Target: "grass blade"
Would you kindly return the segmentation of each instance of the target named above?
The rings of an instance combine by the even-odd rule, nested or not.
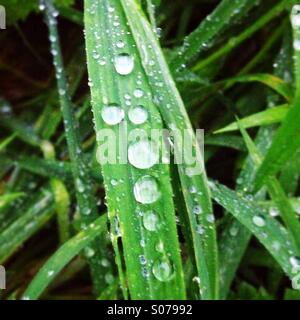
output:
[[[160,106],[160,111],[165,122],[170,130],[177,128],[183,133],[185,129],[191,135],[190,138],[194,143],[195,152],[200,158],[199,160],[203,169],[203,159],[184,105],[172,78],[158,42],[143,14],[134,1],[121,1],[142,59],[143,66],[147,74],[156,103]],[[198,272],[201,284],[201,296],[205,299],[214,299],[218,297],[218,270],[216,237],[214,225],[214,219],[205,172],[203,171],[201,175],[195,175],[191,176],[187,173],[189,169],[185,164],[178,167],[180,179],[190,221],[195,254]],[[200,207],[203,214],[199,215],[195,214],[195,209]],[[175,140],[175,150],[180,148]],[[190,192],[191,188],[196,190],[195,194]],[[205,232],[205,237],[201,233]],[[143,50],[146,46],[147,51]]]
[[[127,163],[127,156],[124,164],[116,163],[101,163],[104,180],[112,237],[117,260],[120,254],[117,247],[121,240],[124,252],[126,269],[131,271],[126,273],[130,295],[132,299],[183,299],[185,295],[182,269],[175,220],[175,216],[168,164],[150,165],[143,169]],[[85,0],[85,7],[86,46],[94,117],[99,150],[98,154],[104,151],[103,139],[104,129],[110,130],[117,139],[117,145],[121,150],[121,155],[127,154],[127,142],[125,133],[138,128],[145,130],[148,138],[151,129],[163,129],[159,113],[148,94],[150,90],[148,81],[142,67],[140,58],[134,47],[134,39],[128,35],[129,31],[120,1],[97,1]],[[148,119],[138,126],[133,122],[122,121],[128,108],[128,99],[133,104],[141,104],[147,108]],[[120,116],[117,125],[109,125],[110,121],[101,115],[110,104],[117,106]],[[144,180],[149,182],[151,188],[148,192],[154,195],[154,199],[144,199],[143,190],[141,198],[137,191]],[[127,70],[118,69],[118,59],[129,61],[130,65],[134,60],[134,65]],[[144,150],[135,156],[147,161],[143,156]],[[155,221],[153,226],[148,226],[149,218]],[[118,261],[120,277],[123,273]],[[137,89],[142,90],[141,94],[134,93]],[[136,82],[140,83],[138,88]],[[159,177],[159,186],[157,183]]]
[[[22,299],[25,300],[35,300],[39,298],[43,292],[47,287],[54,279],[57,274],[77,255],[86,247],[90,245],[98,236],[106,231],[106,225],[107,219],[105,215],[96,220],[86,228],[86,230],[82,231],[59,248],[45,264],[40,270],[24,293]]]

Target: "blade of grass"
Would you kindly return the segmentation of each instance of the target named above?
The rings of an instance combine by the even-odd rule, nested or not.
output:
[[[299,123],[300,113],[300,51],[296,44],[300,41],[300,30],[298,26],[294,24],[293,26],[294,34],[294,57],[295,61],[296,91],[295,97],[291,108],[283,121],[281,126],[275,136],[272,144],[263,162],[258,170],[256,180],[256,186],[257,188],[261,187],[268,177],[273,176],[281,169],[286,162],[300,147]],[[299,14],[297,5],[292,9],[292,23]]]
[[[82,221],[81,227],[84,228],[96,219],[98,215],[96,201],[93,194],[92,185],[87,166],[83,159],[78,130],[78,124],[75,118],[70,97],[68,92],[68,88],[61,51],[57,26],[57,11],[53,5],[52,0],[42,0],[45,10],[45,16],[49,31],[49,37],[51,45],[51,51],[53,58],[53,62],[55,70],[61,110],[63,117],[69,155],[71,160],[71,165],[76,192],[76,196]],[[101,266],[101,258],[103,258],[105,247],[101,246],[101,239],[97,238],[92,246],[95,255],[87,256],[91,269],[92,277],[96,292],[100,291],[103,287],[104,277]]]
[[[201,285],[201,295],[203,299],[217,299],[218,295],[218,263],[216,237],[214,219],[207,181],[206,174],[204,170],[202,155],[194,134],[194,132],[186,111],[185,107],[174,83],[158,42],[147,20],[140,9],[135,2],[131,0],[127,1],[121,1],[123,7],[136,43],[142,58],[142,63],[145,70],[156,102],[159,106],[164,121],[171,130],[177,129],[183,132],[187,130],[190,139],[193,143],[194,151],[202,159],[198,159],[203,169],[202,174],[189,176],[187,173],[189,168],[184,164],[179,166],[179,172],[183,193],[185,200],[190,221],[197,267]],[[200,207],[203,214],[199,215],[195,214],[195,209]],[[175,150],[180,148],[175,140]],[[196,193],[190,193],[191,188],[196,190]]]
[[[39,298],[47,287],[67,264],[86,247],[90,245],[94,240],[106,231],[106,226],[107,218],[105,214],[92,223],[84,230],[79,233],[59,248],[44,265],[39,271],[23,294],[22,300],[35,300]]]
[[[167,164],[158,164],[141,169],[134,167],[125,160],[125,164],[100,163],[103,174],[113,243],[116,254],[116,259],[120,259],[119,243],[123,246],[129,292],[132,299],[185,299],[185,290],[177,235],[169,169]],[[117,146],[121,148],[121,154],[127,154],[127,147],[126,132],[139,128],[144,130],[149,137],[151,129],[163,130],[162,122],[159,114],[148,94],[150,90],[147,79],[141,65],[141,60],[134,46],[134,39],[128,35],[130,31],[120,1],[97,1],[85,0],[85,18],[87,57],[92,97],[92,101],[99,152],[104,152],[103,139],[103,128],[111,130],[117,139]],[[148,120],[140,125],[125,121],[121,122],[123,113],[128,110],[126,102],[128,95],[132,104],[143,104],[148,112]],[[107,124],[100,114],[111,103],[120,107],[121,117],[116,126]],[[150,203],[137,195],[136,191],[139,186],[139,182],[146,177],[150,179],[150,187],[154,186],[154,199]],[[120,54],[125,54],[127,58],[134,61],[133,69],[123,74],[117,71],[114,65]],[[139,88],[144,94],[138,98],[134,92]],[[150,227],[148,223],[148,218],[155,219],[154,225]],[[117,261],[121,278],[123,277],[123,269]],[[142,151],[135,157],[141,157],[141,161],[145,159]],[[140,83],[138,88],[136,82]],[[151,188],[148,192],[152,194]]]
[[[249,128],[260,126],[264,126],[273,124],[281,122],[285,117],[289,110],[289,106],[285,104],[286,105],[283,105],[271,108],[268,109],[241,119],[239,121],[241,125],[242,125],[244,129]],[[238,122],[233,122],[225,127],[214,132],[215,134],[239,130]]]

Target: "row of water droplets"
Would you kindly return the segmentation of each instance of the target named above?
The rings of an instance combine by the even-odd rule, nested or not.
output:
[[[93,58],[101,68],[112,64],[115,71],[120,77],[137,77],[136,86],[132,93],[126,93],[123,98],[125,108],[121,107],[119,103],[111,102],[104,96],[103,101],[104,106],[101,111],[102,120],[109,126],[114,126],[118,125],[125,119],[126,115],[131,123],[135,126],[146,124],[149,117],[148,109],[140,101],[146,101],[151,97],[151,93],[145,92],[141,89],[142,83],[142,74],[136,71],[136,60],[134,56],[128,53],[127,43],[123,39],[130,34],[122,29],[119,16],[114,7],[110,6],[106,9],[109,20],[110,28],[106,32],[110,37],[114,47],[113,53],[114,57],[110,60],[100,54],[98,49],[101,47],[100,40],[101,36],[97,26],[92,30],[97,44],[93,51]],[[136,141],[128,146],[128,160],[131,165],[138,169],[144,170],[152,168],[158,161],[159,154],[157,148],[151,140],[146,138]],[[171,279],[174,272],[174,268],[170,260],[164,252],[164,245],[161,240],[156,246],[155,249],[162,254],[162,258],[148,263],[147,258],[143,254],[138,257],[142,268],[142,275],[146,278],[150,277],[148,266],[151,266],[152,273],[158,281],[167,281]],[[136,201],[141,205],[146,205],[155,204],[161,196],[160,187],[156,179],[152,175],[146,174],[138,178],[135,182],[133,188],[133,194]],[[153,210],[144,211],[139,209],[138,214],[143,226],[147,232],[158,232],[161,223],[159,215]],[[90,8],[89,13],[93,16],[97,9],[97,3]],[[110,185],[117,186],[121,181],[113,178]],[[141,248],[145,247],[145,241],[143,238],[140,242]],[[118,229],[117,234],[121,235],[121,231]],[[92,80],[88,85],[93,86]],[[133,101],[137,101],[137,103],[133,105]],[[152,60],[150,63],[155,64]]]

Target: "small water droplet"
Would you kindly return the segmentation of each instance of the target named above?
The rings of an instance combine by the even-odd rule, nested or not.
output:
[[[166,258],[162,258],[164,259],[160,259],[154,262],[152,269],[152,271],[156,279],[157,279],[160,281],[165,282],[171,280],[172,277],[174,273],[174,270],[172,265],[168,259]]]
[[[290,258],[290,262],[292,266],[292,267],[297,268],[299,268],[300,266],[300,257],[299,257],[294,256]]]
[[[142,265],[146,265],[147,261],[144,255],[140,255],[139,258],[140,264]]]
[[[153,203],[158,200],[161,194],[159,188],[157,181],[152,177],[150,176],[143,176],[137,180],[134,186],[134,194],[136,201],[137,201],[143,204],[149,204]]]
[[[117,41],[116,44],[117,48],[124,48],[125,45],[123,41],[121,40]]]
[[[265,226],[266,222],[265,223],[265,218],[263,216],[257,215],[255,216],[254,216],[252,220],[255,225],[259,227],[261,227]]]
[[[120,106],[112,104],[104,107],[101,112],[101,114],[103,121],[109,125],[115,125],[119,123],[124,119],[125,115],[124,111]]]
[[[143,97],[144,94],[143,90],[139,89],[135,89],[133,93],[133,94],[136,98],[140,98]]]
[[[116,71],[121,75],[127,75],[131,73],[133,71],[134,67],[134,59],[129,55],[125,53],[116,55],[114,63]]]
[[[149,231],[157,231],[159,224],[159,219],[157,214],[153,211],[148,211],[144,213],[143,218],[143,224],[145,228]]]
[[[146,122],[148,118],[148,113],[146,109],[142,106],[136,106],[138,107],[131,108],[128,113],[129,120],[133,123],[138,125]]]

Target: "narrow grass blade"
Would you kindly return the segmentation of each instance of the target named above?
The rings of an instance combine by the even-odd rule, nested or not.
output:
[[[197,55],[211,47],[214,44],[215,40],[223,30],[230,25],[234,19],[239,19],[241,16],[246,14],[256,3],[251,0],[223,0],[211,14],[207,16],[195,30],[189,35],[185,39],[183,46],[178,50],[179,54],[175,56],[170,65],[172,70],[178,70],[183,65],[190,64]]]
[[[201,152],[191,124],[184,105],[173,80],[156,37],[153,33],[147,20],[140,9],[133,0],[125,1],[121,1],[123,7],[140,54],[143,66],[146,72],[151,89],[154,96],[154,100],[159,107],[164,121],[172,132],[174,128],[183,132],[188,132],[190,140],[193,142],[194,153],[200,157],[199,161],[202,169],[202,174],[198,175],[189,175],[190,168],[185,164],[178,165],[179,174],[191,226],[196,262],[201,285],[201,295],[203,299],[216,299],[218,296],[218,266],[216,237],[213,214],[208,185]],[[179,150],[178,141],[174,141],[175,150]],[[203,214],[196,214],[200,210]],[[190,190],[195,190],[195,192],[190,192]]]
[[[149,149],[141,150],[127,164],[127,143],[126,132],[137,129],[143,129],[148,140],[152,129],[162,130],[163,126],[158,110],[151,100],[149,84],[141,64],[141,58],[134,46],[134,39],[128,33],[130,32],[120,1],[99,1],[85,0],[85,21],[87,56],[93,108],[98,146],[98,158],[103,173],[112,237],[121,279],[124,275],[120,263],[120,252],[118,248],[121,242],[124,251],[126,274],[131,299],[185,299],[185,290],[176,227],[171,185],[168,165],[162,164],[147,163]],[[101,156],[106,148],[104,144],[106,131],[110,130],[116,139],[117,146],[121,156],[126,155],[123,164],[118,161],[113,163],[101,161]],[[145,121],[122,121],[130,109],[130,105],[141,105],[146,109],[147,115]],[[116,123],[110,117],[110,107],[115,107]],[[145,182],[148,186],[146,191],[142,188]],[[116,146],[110,145],[110,150]]]
[[[257,188],[261,187],[268,177],[273,176],[280,170],[287,161],[300,147],[299,123],[300,113],[300,51],[296,44],[300,41],[300,30],[298,25],[294,22],[299,15],[299,7],[294,6],[291,17],[294,31],[294,50],[295,64],[296,86],[296,92],[294,100],[290,110],[283,121],[281,126],[278,131],[268,152],[263,162],[258,170],[256,180],[256,186]]]
[[[258,113],[249,116],[241,119],[239,121],[240,124],[244,129],[249,128],[260,126],[264,126],[279,123],[284,119],[289,110],[289,106],[287,105],[283,105],[281,106],[273,107]],[[215,130],[216,135],[218,133],[230,132],[231,131],[239,130],[238,122],[234,122],[223,128],[216,131]]]
[[[79,233],[74,237],[61,246],[43,266],[35,277],[31,282],[29,286],[24,293],[22,299],[25,300],[34,300],[38,299],[47,287],[67,264],[86,247],[90,245],[98,236],[106,231],[106,227],[107,219],[105,215],[97,219],[84,230]]]
[[[49,39],[51,43],[51,51],[53,58],[53,62],[55,70],[61,109],[63,115],[64,125],[66,136],[69,154],[71,160],[73,177],[76,191],[76,196],[82,221],[80,226],[84,228],[98,217],[96,200],[93,194],[92,185],[87,166],[83,158],[78,129],[78,124],[75,117],[69,93],[60,46],[56,18],[58,13],[53,5],[52,0],[42,0],[45,10],[45,16],[49,31]],[[104,275],[101,269],[101,258],[103,258],[105,247],[101,245],[99,237],[93,246],[94,255],[87,258],[90,264],[93,279],[95,286],[95,290],[98,291],[102,289],[104,281]]]
[[[293,262],[293,258],[298,256],[287,231],[278,221],[271,217],[253,202],[248,200],[241,195],[220,184],[212,183],[211,188],[214,200],[222,206],[244,225],[264,246],[267,250],[275,259],[279,264],[283,270],[290,278],[294,278]]]
[[[194,71],[198,71],[202,69],[228,53],[250,37],[277,16],[284,11],[287,5],[287,0],[283,0],[274,6],[266,13],[244,31],[237,36],[230,39],[225,45],[216,51],[208,57],[198,62],[193,69]]]

